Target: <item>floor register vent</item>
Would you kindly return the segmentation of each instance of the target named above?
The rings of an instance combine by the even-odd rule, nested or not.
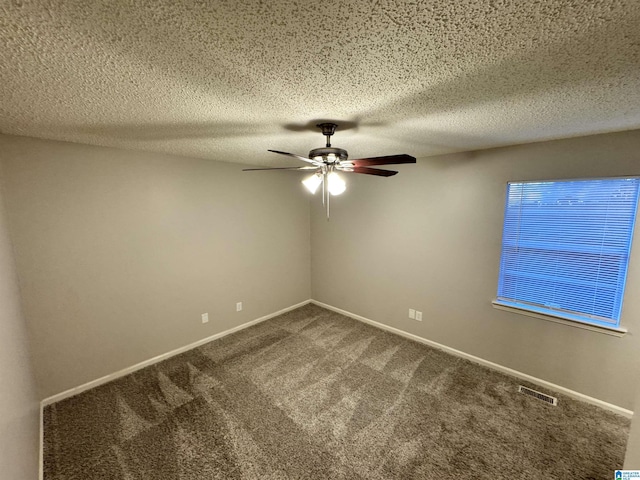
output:
[[[520,385],[518,389],[519,392],[533,397],[545,402],[556,407],[558,402],[556,398],[534,390],[528,388],[524,386]]]

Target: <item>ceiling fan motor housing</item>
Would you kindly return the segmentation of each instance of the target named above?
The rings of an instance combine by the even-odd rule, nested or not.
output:
[[[319,161],[331,164],[347,160],[348,154],[346,150],[338,148],[332,147],[315,148],[309,152],[309,158],[313,160]]]

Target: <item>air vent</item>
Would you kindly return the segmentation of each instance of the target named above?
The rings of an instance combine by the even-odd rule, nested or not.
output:
[[[518,391],[523,394],[531,396],[547,403],[551,405],[557,406],[558,402],[556,398],[534,390],[528,388],[524,386],[520,385]]]

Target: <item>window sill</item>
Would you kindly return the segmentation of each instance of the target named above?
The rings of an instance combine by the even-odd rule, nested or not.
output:
[[[523,315],[548,321],[603,334],[618,337],[622,337],[628,332],[627,329],[619,327],[609,327],[593,325],[570,320],[527,310],[504,304],[496,300],[492,300],[492,306],[497,309]]]

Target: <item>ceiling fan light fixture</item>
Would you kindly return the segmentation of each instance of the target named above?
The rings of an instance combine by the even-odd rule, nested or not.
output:
[[[271,152],[295,158],[311,165],[300,167],[281,167],[244,169],[245,171],[256,170],[312,170],[316,172],[301,181],[312,195],[322,186],[322,201],[326,209],[326,215],[328,221],[330,210],[330,197],[342,194],[346,189],[346,183],[336,172],[336,170],[340,172],[371,175],[386,177],[392,176],[398,173],[397,171],[373,168],[382,165],[416,163],[415,157],[405,154],[363,158],[348,161],[348,152],[343,149],[331,146],[330,140],[335,131],[337,124],[330,122],[317,124],[326,138],[326,147],[312,149],[306,157],[277,150],[267,150]]]
[[[316,173],[302,180],[303,185],[311,192],[309,193],[315,194],[319,186],[322,182],[322,176]]]
[[[344,180],[335,172],[330,172],[327,179],[328,181],[328,189],[330,194],[334,196],[342,194],[346,189],[346,184]]]

